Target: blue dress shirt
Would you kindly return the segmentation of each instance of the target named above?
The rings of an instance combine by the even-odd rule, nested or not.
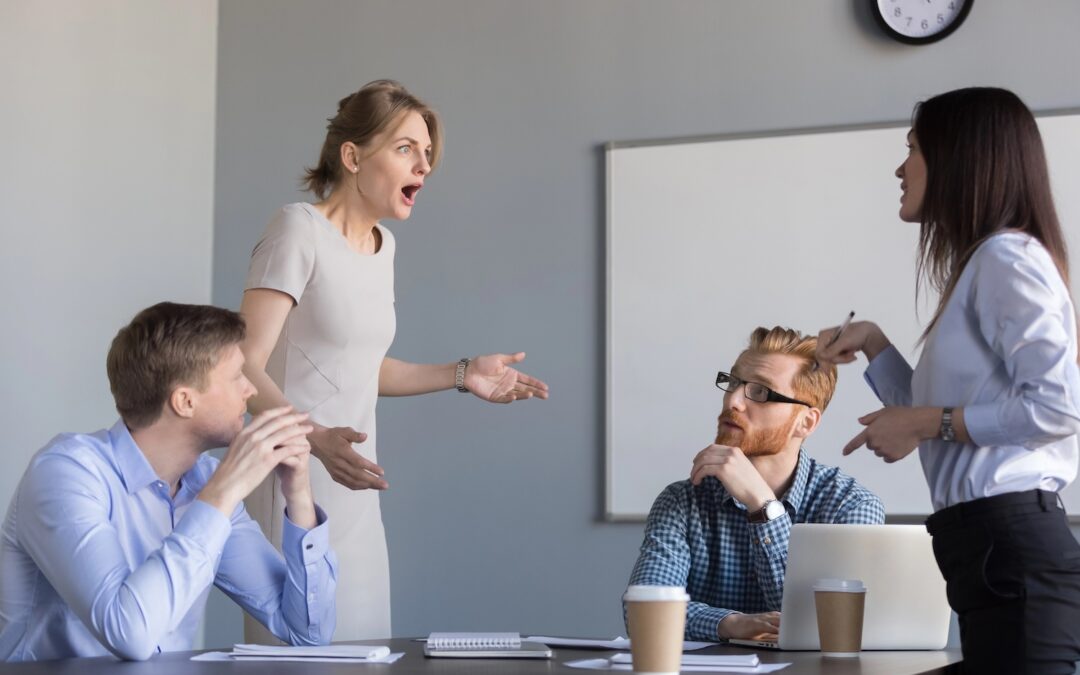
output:
[[[90,434],[61,434],[34,456],[14,495],[0,534],[0,659],[11,661],[38,660],[114,654],[124,659],[145,659],[157,652],[192,649],[211,584],[216,585],[285,642],[310,645],[328,643],[334,631],[336,560],[328,546],[326,514],[316,508],[319,525],[308,532],[285,520],[283,555],[273,548],[240,503],[230,518],[196,497],[216,469],[218,460],[204,454],[182,478],[176,496],[169,496],[169,486],[157,476],[121,420],[110,429]]]
[[[830,523],[883,524],[885,508],[878,497],[835,468],[820,464],[800,449],[794,481],[781,500],[788,513],[765,523],[749,523],[745,506],[737,502],[715,477],[707,477],[696,488],[689,480],[670,484],[655,501],[647,520],[644,540],[629,583],[635,585],[685,586],[689,597],[684,637],[689,640],[717,641],[720,621],[733,612],[754,613],[780,610],[792,523]]]
[[[992,495],[1036,489],[1058,492],[1076,478],[1079,450],[1077,434],[1080,429],[1080,372],[1077,365],[1077,319],[1069,291],[1044,246],[1024,233],[1001,233],[983,242],[970,258],[938,320],[926,340],[914,372],[894,347],[881,351],[870,364],[864,376],[881,401],[890,406],[962,407],[970,443],[947,442],[935,438],[921,442],[918,449],[935,510]]]

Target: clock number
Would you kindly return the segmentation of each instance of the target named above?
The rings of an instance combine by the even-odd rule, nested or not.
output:
[[[894,16],[899,18],[902,15],[902,11],[900,7],[896,7],[894,11]]]
[[[913,17],[909,17],[906,17],[907,21],[906,27],[910,27]]]
[[[920,24],[922,29],[925,30],[929,28],[929,24],[928,20],[924,19]]]
[[[957,4],[953,1],[954,2],[949,2],[948,7],[949,10],[954,10],[956,9],[955,4]]]

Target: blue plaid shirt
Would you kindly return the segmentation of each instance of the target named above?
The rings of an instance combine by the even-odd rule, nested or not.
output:
[[[691,599],[688,605],[685,639],[717,641],[719,622],[733,612],[756,613],[780,610],[790,534],[792,523],[824,523],[883,524],[885,514],[881,500],[838,469],[820,464],[801,449],[793,484],[782,499],[788,514],[765,523],[749,523],[745,506],[737,502],[715,477],[707,477],[697,488],[687,480],[671,484],[656,498],[649,515],[640,554],[630,578],[629,584],[685,586]]]

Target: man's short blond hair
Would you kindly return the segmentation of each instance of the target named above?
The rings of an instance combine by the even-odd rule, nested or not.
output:
[[[759,327],[752,332],[746,353],[758,355],[773,354],[784,354],[796,357],[804,363],[793,379],[793,388],[795,396],[824,412],[835,390],[837,379],[837,370],[835,364],[829,364],[814,368],[817,340],[816,336],[805,336],[796,330],[779,326],[771,328]]]

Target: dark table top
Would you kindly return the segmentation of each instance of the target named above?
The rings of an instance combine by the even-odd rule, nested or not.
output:
[[[145,662],[120,662],[111,658],[76,659],[30,663],[0,664],[0,673],[17,675],[90,675],[118,673],[124,675],[199,675],[222,674],[273,675],[298,672],[323,674],[382,675],[537,675],[556,672],[585,674],[591,671],[568,668],[563,664],[568,661],[611,656],[611,651],[556,648],[551,660],[424,658],[422,643],[405,638],[360,642],[356,644],[387,644],[393,652],[405,652],[405,656],[393,664],[363,664],[243,662],[197,662],[189,660],[196,652],[179,652],[160,654]],[[782,652],[754,649],[763,663],[787,662],[793,665],[780,671],[783,675],[907,675],[955,672],[947,666],[961,662],[959,650],[890,652],[863,652],[858,659],[825,659],[817,652]],[[753,650],[730,646],[718,646],[693,652],[697,654],[741,654]]]

